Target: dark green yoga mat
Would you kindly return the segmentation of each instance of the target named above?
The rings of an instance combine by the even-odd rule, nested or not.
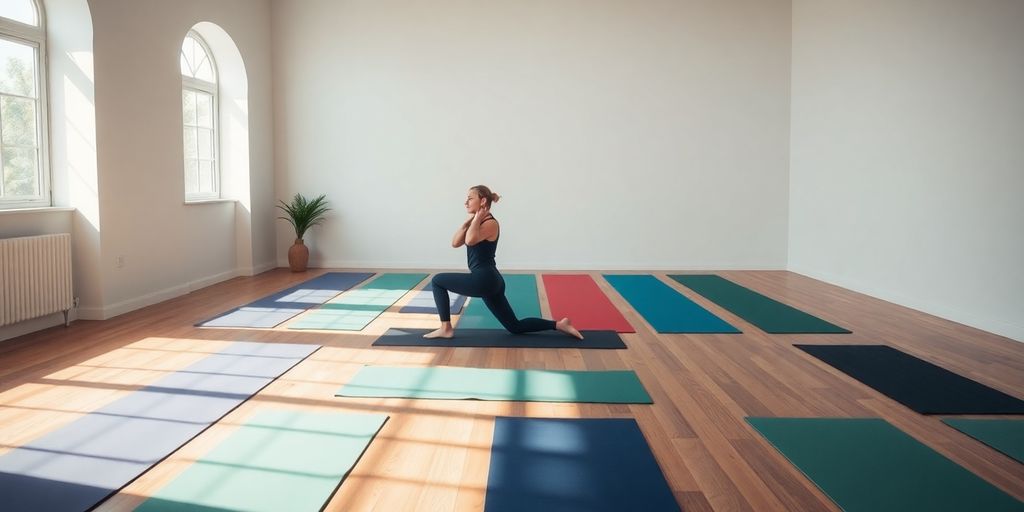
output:
[[[1011,457],[1024,465],[1024,420],[1014,419],[944,419],[943,422],[952,427]]]
[[[838,505],[847,512],[964,511],[1024,511],[1024,504],[881,419],[875,418],[842,419],[836,418],[747,418],[748,422]]]
[[[715,275],[670,275],[671,278],[768,333],[787,334],[814,333],[850,333],[851,331],[835,325]]]
[[[534,274],[503,274],[506,285],[506,290],[505,294],[517,318],[540,317],[541,313],[536,278]],[[481,298],[471,298],[458,320],[457,329],[505,329],[488,309]]]
[[[184,510],[319,511],[334,493],[342,479],[349,473],[388,417],[378,414],[349,414],[280,410],[260,411],[223,442],[137,508],[136,512],[175,511]]]
[[[347,292],[315,309],[304,314],[288,325],[288,329],[345,330],[360,330],[364,328],[425,278],[428,274],[408,273],[390,273],[381,275],[372,281],[358,288]]]
[[[335,395],[351,397],[381,397],[427,399],[471,399],[501,401],[564,402],[579,403],[653,403],[634,371],[593,371],[525,370],[448,367],[395,367],[365,366]]]

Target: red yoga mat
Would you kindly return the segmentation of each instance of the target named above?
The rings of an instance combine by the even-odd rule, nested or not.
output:
[[[613,330],[619,333],[633,333],[635,330],[612,303],[590,276],[585,274],[571,275],[544,274],[542,276],[548,300],[554,319],[569,317],[576,328],[580,330]]]

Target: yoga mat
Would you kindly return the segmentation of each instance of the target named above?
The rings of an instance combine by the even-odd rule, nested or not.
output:
[[[84,511],[98,504],[176,450],[320,347],[312,345],[235,342],[226,348],[80,418],[0,457],[0,507],[5,511]]]
[[[208,454],[194,463],[165,487],[143,503],[135,512],[170,512],[182,510],[315,511],[322,509],[386,421],[388,416],[377,414],[350,414],[279,410],[264,410],[255,415]]]
[[[611,330],[623,333],[634,333],[634,329],[589,275],[566,275],[544,274],[542,277],[553,318],[558,319],[569,317],[576,328],[580,330]]]
[[[308,309],[321,304],[371,277],[374,273],[357,273],[331,272],[278,292],[238,308],[233,309],[196,325],[200,327],[227,327],[272,328]]]
[[[433,295],[433,288],[432,283],[428,283],[424,289],[416,294],[412,300],[405,306],[400,309],[399,313],[415,313],[438,314]],[[468,298],[466,297],[449,291],[449,297],[450,313],[453,315],[459,314],[462,310]]]
[[[581,331],[585,339],[579,340],[557,331],[549,331],[525,334],[513,334],[503,330],[487,329],[455,329],[455,339],[426,339],[421,336],[431,330],[425,329],[392,329],[386,332],[373,343],[374,346],[413,346],[436,347],[493,347],[516,348],[568,348],[591,349],[623,349],[627,347],[615,331]]]
[[[605,278],[658,333],[741,333],[737,329],[714,315],[651,275],[604,275]]]
[[[715,275],[670,275],[669,277],[689,288],[727,310],[769,333],[797,334],[802,333],[850,333],[851,331],[835,325]]]
[[[982,420],[974,419],[944,419],[943,422],[950,426],[1008,456],[1024,464],[1024,420],[1016,419],[992,420],[986,419]]]
[[[795,345],[800,349],[834,367],[883,394],[922,414],[1024,414],[1024,401],[1006,394],[890,347],[882,345]]]
[[[506,284],[506,290],[505,294],[515,313],[518,318],[535,317],[541,317],[541,312],[535,274],[508,274],[503,276]],[[500,322],[489,311],[481,298],[473,298],[468,304],[458,321],[457,328],[491,329],[504,329]]]
[[[632,419],[564,419],[496,417],[484,510],[488,512],[557,511],[563,512],[680,511],[679,506],[636,421]]]
[[[335,396],[380,397],[438,399],[471,399],[503,401],[564,402],[583,403],[653,403],[634,371],[587,371],[494,369],[451,367],[399,367],[365,366]]]
[[[330,301],[300,317],[288,325],[289,329],[344,330],[356,331],[364,328],[425,278],[428,274],[386,273],[359,288],[350,291]]]
[[[966,511],[1024,511],[1024,504],[881,419],[873,418],[844,419],[832,418],[747,418],[748,422],[845,512]]]

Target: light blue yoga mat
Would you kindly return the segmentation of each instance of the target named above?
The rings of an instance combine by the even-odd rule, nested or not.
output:
[[[506,296],[517,318],[536,317],[541,317],[541,313],[536,278],[535,274],[503,274],[506,285]],[[473,298],[465,308],[457,323],[456,328],[477,329],[504,329],[500,322],[490,312],[481,298]]]
[[[284,511],[317,511],[322,509],[386,421],[387,416],[378,414],[352,414],[287,410],[262,410],[255,415],[210,452],[192,465],[138,508],[136,512],[173,512],[181,510]]]
[[[93,507],[152,467],[319,348],[313,345],[235,342],[220,352],[206,357],[180,371],[168,375],[151,385],[129,394],[54,431],[0,456],[0,509],[6,512],[21,511],[84,511]]]
[[[360,287],[350,291],[326,303],[319,308],[306,313],[287,326],[290,329],[341,330],[357,331],[364,328],[425,278],[428,274],[414,273],[386,273]]]
[[[652,275],[607,275],[603,276],[616,290],[659,333],[740,333],[741,331],[706,310]]]

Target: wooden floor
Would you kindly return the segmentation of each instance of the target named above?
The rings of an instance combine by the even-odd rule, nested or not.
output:
[[[282,268],[251,278],[239,278],[106,321],[79,321],[0,343],[0,453],[26,443],[237,340],[314,343],[324,347],[103,504],[98,510],[130,510],[215,446],[258,409],[275,408],[385,413],[391,417],[325,509],[393,511],[400,510],[477,511],[483,508],[494,416],[577,417],[636,417],[683,510],[839,510],[836,506],[744,422],[744,416],[881,417],[1010,494],[1024,500],[1024,466],[941,423],[939,418],[915,413],[793,347],[792,343],[888,344],[1010,394],[1024,398],[1024,344],[783,271],[722,271],[724,277],[854,331],[846,335],[768,335],[659,273],[664,282],[745,332],[740,335],[668,335],[655,333],[596,272],[593,277],[639,332],[623,335],[629,350],[444,348],[369,348],[375,336],[389,327],[427,327],[437,324],[429,315],[397,315],[408,296],[360,333],[343,334],[284,330],[198,329],[192,324],[320,274],[322,269],[296,275]],[[502,368],[587,369],[634,369],[654,399],[654,405],[561,404],[431,400],[338,398],[332,394],[364,364],[468,366]],[[543,311],[548,312],[542,281],[538,279]]]

